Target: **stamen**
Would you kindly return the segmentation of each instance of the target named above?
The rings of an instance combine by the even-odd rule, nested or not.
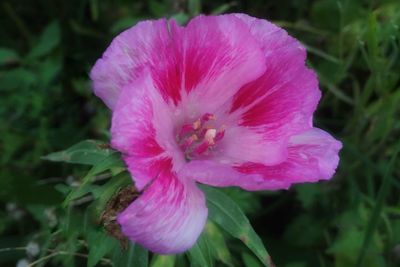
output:
[[[205,135],[208,129],[207,128],[203,128],[202,130],[201,128],[200,134],[199,132],[198,136],[200,139],[204,138]]]
[[[216,119],[215,115],[208,113],[207,113],[203,115],[201,119],[202,122],[206,122],[210,120],[214,120]]]
[[[201,119],[196,120],[193,124],[193,129],[196,130],[201,128],[202,124],[203,123],[199,120]]]
[[[216,135],[214,139],[215,143],[216,142],[220,140],[224,137],[225,131],[225,129],[223,129],[219,131]]]
[[[187,134],[195,130],[193,126],[194,125],[188,124],[184,125],[183,125],[180,132],[179,133],[179,139],[181,139]]]
[[[214,145],[215,143],[214,138],[215,138],[217,133],[216,129],[208,129],[205,134],[204,139],[209,143],[207,144]]]
[[[202,155],[204,153],[209,149],[210,145],[207,141],[203,141],[201,144],[194,149],[193,153],[198,156],[198,155]]]
[[[206,113],[198,119],[191,124],[187,124],[183,125],[177,137],[177,140],[180,147],[183,150],[186,160],[189,161],[196,157],[201,155],[214,148],[216,142],[220,140],[224,137],[225,128],[223,125],[219,130],[210,122],[216,120],[215,115],[208,113]]]
[[[182,145],[181,146],[182,149],[185,150],[191,146],[195,141],[198,141],[198,139],[197,135],[193,134],[193,135],[186,139]]]

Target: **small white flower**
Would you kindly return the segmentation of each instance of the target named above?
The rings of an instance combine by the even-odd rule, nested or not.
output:
[[[54,211],[54,208],[46,208],[44,212],[47,219],[48,219],[48,223],[50,227],[52,227],[56,226],[58,221]]]
[[[9,212],[11,212],[17,209],[17,207],[16,203],[10,202],[9,201],[6,205],[6,210]]]
[[[27,259],[23,258],[24,259],[21,259],[17,262],[16,267],[27,267],[29,265],[29,261]]]
[[[39,245],[35,242],[31,241],[31,243],[30,241],[26,247],[26,252],[28,255],[29,256],[34,257],[38,255],[40,251],[40,249]]]
[[[24,211],[20,209],[17,209],[13,211],[12,210],[11,214],[10,214],[13,219],[18,221],[22,219],[22,218],[25,214],[25,212]]]
[[[80,184],[80,182],[75,179],[75,177],[70,175],[70,176],[67,177],[66,182],[69,186],[74,187],[78,187]]]

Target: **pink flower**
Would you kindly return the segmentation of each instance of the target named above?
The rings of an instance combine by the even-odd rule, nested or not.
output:
[[[305,66],[306,51],[302,45],[283,30],[267,21],[240,14],[217,16],[199,16],[193,19],[184,27],[180,26],[173,20],[144,21],[117,36],[103,55],[96,63],[91,72],[94,91],[112,111],[112,146],[121,152],[137,188],[145,192],[117,217],[124,234],[134,241],[157,253],[167,254],[185,251],[193,245],[202,231],[207,218],[207,211],[204,194],[196,186],[196,182],[217,186],[238,186],[246,190],[287,189],[292,183],[314,182],[332,177],[339,162],[338,152],[341,148],[341,143],[322,130],[312,127],[312,117],[321,95],[316,74]]]

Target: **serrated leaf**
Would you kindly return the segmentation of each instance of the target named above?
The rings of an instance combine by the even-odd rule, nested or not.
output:
[[[42,159],[51,161],[60,162],[64,162],[71,163],[89,165],[94,165],[98,163],[106,158],[110,155],[117,152],[113,150],[104,147],[104,143],[94,140],[86,140],[74,145],[66,150],[52,153],[48,155],[42,157]]]
[[[270,267],[272,266],[270,257],[261,240],[252,227],[248,219],[235,202],[219,190],[202,185],[200,185],[201,189],[205,192],[207,199],[207,204],[209,211],[209,218],[211,219],[219,225],[231,235],[241,240],[260,260],[265,266]]]
[[[197,241],[196,243],[187,253],[189,257],[191,264],[192,267],[212,267],[213,265],[213,257],[211,253],[211,251],[207,238],[207,236],[203,233]]]

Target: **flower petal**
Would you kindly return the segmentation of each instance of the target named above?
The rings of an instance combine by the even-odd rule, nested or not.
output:
[[[244,23],[234,15],[225,15],[221,16],[199,16],[190,21],[186,27],[179,27],[174,20],[167,21],[163,19],[155,21],[144,21],[129,29],[117,36],[103,55],[103,57],[97,61],[90,74],[93,84],[94,91],[112,110],[115,105],[123,87],[142,75],[145,69],[150,70],[155,85],[164,99],[176,104],[181,100],[182,94],[187,94],[192,91],[196,91],[192,98],[198,102],[201,96],[205,104],[213,103],[214,108],[226,101],[243,85],[262,74],[265,69],[265,64],[262,51]]]
[[[204,194],[196,187],[195,183],[191,180],[180,181],[177,177],[168,172],[162,172],[154,182],[146,189],[144,193],[119,215],[117,219],[122,228],[122,232],[132,241],[140,244],[150,250],[157,253],[164,254],[173,254],[182,252],[193,246],[203,229],[207,219],[207,215],[208,211],[205,205],[205,201]]]
[[[317,128],[313,128],[303,133],[292,137],[291,136],[288,148],[288,159],[284,162],[275,166],[269,166],[253,163],[247,163],[235,168],[242,173],[249,174],[259,174],[264,177],[264,181],[249,188],[250,190],[271,189],[283,189],[287,188],[294,183],[315,182],[319,180],[329,180],[334,174],[339,162],[339,158],[338,154],[343,145],[327,133]]]
[[[228,164],[221,163],[211,160],[193,160],[185,165],[180,171],[178,175],[186,179],[191,179],[204,184],[220,187],[238,186],[244,189],[252,188],[254,184],[264,180],[261,174],[242,173],[237,170],[232,166]]]
[[[259,131],[263,131],[266,139],[273,140],[288,138],[294,134],[300,133],[312,127],[312,115],[315,110],[321,94],[318,85],[318,81],[314,72],[305,66],[306,51],[304,47],[295,39],[289,36],[284,30],[265,20],[253,18],[243,14],[237,14],[238,17],[248,25],[253,36],[260,44],[264,52],[267,68],[263,75],[256,80],[244,86],[240,90],[235,96],[231,109],[231,113],[236,113],[240,115],[240,125],[251,127],[257,127]]]
[[[96,95],[101,98],[110,109],[114,109],[123,87],[139,77],[140,77],[154,53],[158,53],[157,49],[160,49],[167,46],[170,38],[167,28],[167,21],[164,19],[153,21],[144,21],[123,32],[114,39],[101,58],[99,58],[90,73],[93,89]]]
[[[111,132],[112,139],[111,141],[112,147],[123,153],[125,161],[135,182],[135,186],[140,190],[160,172],[165,166],[169,166],[171,159],[165,151],[165,147],[176,145],[172,133],[172,124],[169,107],[157,92],[154,86],[150,75],[145,73],[138,79],[125,86],[122,92],[119,100],[115,107],[113,114]]]
[[[212,113],[215,109],[224,103],[229,101],[232,96],[245,84],[260,76],[265,70],[265,62],[262,50],[257,42],[252,36],[246,24],[234,15],[223,15],[219,16],[199,16],[191,20],[185,28],[172,27],[172,35],[177,37],[174,43],[180,55],[180,61],[182,65],[184,87],[189,99],[189,104],[200,106],[203,111]]]
[[[274,165],[280,163],[286,159],[287,155],[287,142],[285,139],[279,140],[275,140],[271,143],[270,140],[264,138],[264,133],[260,133],[250,127],[236,126],[232,125],[227,127],[223,138],[213,150],[208,157],[208,159],[225,164],[234,165],[239,165],[245,162],[255,162],[267,165]]]
[[[279,164],[272,166],[266,166],[259,163],[249,162],[235,167],[209,160],[193,161],[187,164],[185,168],[179,173],[180,176],[194,179],[199,182],[215,186],[238,186],[248,190],[263,190],[267,189],[271,190],[286,189],[292,184],[296,183],[313,182],[330,179],[334,173],[339,161],[338,153],[342,146],[340,142],[336,140],[327,133],[314,127],[313,129],[291,138],[288,147],[288,156],[287,160]]]

